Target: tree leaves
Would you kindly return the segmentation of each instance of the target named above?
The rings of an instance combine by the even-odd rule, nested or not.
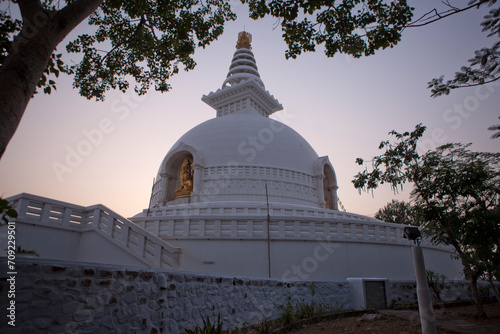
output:
[[[451,90],[463,87],[471,87],[493,82],[500,79],[500,66],[500,41],[494,44],[491,48],[483,48],[480,50],[475,51],[475,55],[474,58],[469,59],[470,66],[463,66],[460,71],[455,73],[455,77],[452,79],[444,82],[444,77],[435,78],[428,83],[428,88],[431,88],[432,97],[435,97],[449,94]]]
[[[13,35],[21,31],[22,26],[22,22],[19,20],[13,19],[9,13],[4,10],[0,10],[0,64],[3,64],[8,54],[12,41]]]
[[[408,225],[416,225],[415,213],[413,207],[410,203],[403,201],[393,200],[386,205],[375,213],[374,218],[379,219],[386,222],[390,222]]]
[[[500,153],[473,152],[468,149],[469,145],[455,144],[448,144],[429,152],[421,158],[419,170],[420,177],[416,180],[412,194],[417,214],[422,225],[432,237],[433,242],[453,245],[462,259],[465,274],[470,278],[474,275],[481,276],[488,267],[495,269],[500,265],[498,261],[500,254]]]
[[[474,57],[468,60],[470,66],[463,66],[460,71],[456,72],[453,79],[444,81],[444,76],[432,79],[428,84],[428,89],[431,89],[431,96],[434,97],[450,94],[451,90],[466,87],[471,87],[490,83],[500,79],[499,73],[500,53],[500,41],[496,41],[490,48],[485,47],[474,52]],[[500,38],[500,8],[489,10],[489,14],[485,15],[481,24],[483,32],[488,32],[488,37],[496,36]],[[480,1],[478,5],[486,2],[490,7],[497,1]]]
[[[37,85],[38,88],[42,88],[45,94],[50,94],[52,91],[52,89],[56,90],[56,82],[48,77],[52,75],[58,78],[60,73],[68,73],[68,68],[61,59],[62,54],[53,53],[46,68],[43,73],[41,78]]]
[[[484,274],[486,270],[495,271],[500,265],[500,153],[474,152],[469,150],[470,144],[447,144],[419,155],[417,144],[426,128],[419,123],[413,132],[399,133],[395,131],[389,132],[397,139],[393,142],[389,140],[381,142],[378,149],[385,149],[384,153],[372,159],[372,171],[366,169],[356,175],[352,181],[356,189],[366,191],[376,189],[380,184],[389,183],[394,190],[406,183],[411,183],[413,187],[411,194],[416,221],[424,228],[424,232],[434,242],[453,246],[463,263],[465,275],[469,278]],[[355,162],[362,165],[365,161],[359,157]]]
[[[399,133],[393,130],[389,134],[395,136],[397,140],[394,144],[388,140],[380,142],[379,149],[385,149],[384,154],[374,157],[371,161],[371,172],[367,169],[357,174],[352,181],[356,189],[360,191],[370,191],[377,188],[380,184],[389,183],[392,190],[396,192],[403,187],[404,182],[413,182],[416,171],[417,162],[420,156],[417,150],[417,144],[426,129],[422,124],[418,124],[412,132]],[[364,163],[363,159],[357,157],[356,163],[360,165]]]
[[[9,217],[12,218],[17,218],[18,216],[17,211],[12,207],[8,201],[2,198],[0,198],[0,220],[7,224],[9,221]]]
[[[196,1],[192,0],[160,1],[145,0],[137,1],[106,1],[89,19],[89,25],[97,27],[94,35],[84,34],[68,44],[67,51],[71,53],[83,52],[83,59],[71,68],[70,72],[75,75],[74,87],[79,89],[80,94],[90,99],[103,100],[106,91],[110,89],[125,91],[129,88],[131,77],[136,83],[134,90],[140,94],[145,94],[152,85],[159,91],[167,91],[171,88],[168,80],[182,68],[187,71],[193,69],[196,64],[192,56],[196,47],[205,47],[222,34],[224,22],[236,19],[228,3],[222,0]]]
[[[288,46],[285,56],[289,58],[295,58],[303,52],[314,52],[317,45],[324,45],[326,56],[331,57],[338,53],[348,54],[357,58],[374,54],[377,50],[392,47],[400,41],[401,32],[412,17],[412,9],[405,0],[392,1],[374,0],[342,0],[337,3],[325,0],[289,0],[285,1],[273,0],[267,2],[262,0],[243,0],[244,3],[248,3],[250,11],[250,18],[257,19],[269,15],[276,17],[280,20],[284,39]]]

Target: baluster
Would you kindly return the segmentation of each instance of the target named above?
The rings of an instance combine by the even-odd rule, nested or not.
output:
[[[73,209],[66,207],[64,211],[64,213],[62,223],[63,226],[68,226],[70,225],[70,221],[72,212],[72,210]]]
[[[50,221],[50,213],[52,205],[50,203],[46,203],[46,201],[43,205],[42,213],[40,219],[41,217],[41,222],[45,223],[49,223]]]

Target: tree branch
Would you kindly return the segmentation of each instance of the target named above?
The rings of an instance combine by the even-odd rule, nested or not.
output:
[[[127,43],[135,37],[137,36],[140,30],[144,24],[146,20],[144,16],[145,15],[143,15],[133,34],[130,37],[123,41],[118,44],[114,47],[101,59],[100,64],[101,65],[107,57],[111,54],[117,49],[123,45]]]
[[[459,8],[451,6],[448,2],[445,4],[452,8],[442,12],[438,12],[435,8],[421,16],[421,17],[405,26],[405,28],[410,28],[426,26],[427,25],[450,16],[466,11],[479,6],[484,3],[490,0],[483,0],[479,2],[463,8]],[[435,14],[429,17],[427,17],[433,13]],[[424,23],[417,23],[422,21]]]
[[[17,3],[19,7],[23,21],[24,23],[28,22],[32,23],[33,19],[36,14],[41,12],[45,12],[45,10],[39,0],[18,0]]]
[[[59,22],[58,29],[57,31],[61,37],[61,40],[79,24],[100,6],[105,0],[78,0],[70,3],[66,6],[57,12],[54,18]]]

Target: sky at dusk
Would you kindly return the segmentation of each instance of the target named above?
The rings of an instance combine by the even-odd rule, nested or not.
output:
[[[498,39],[486,37],[479,25],[488,8],[459,15],[425,27],[405,30],[401,43],[394,48],[379,51],[376,55],[358,59],[342,55],[327,59],[320,46],[316,52],[304,54],[293,60],[285,60],[286,46],[282,39],[280,29],[273,18],[256,21],[246,18],[246,7],[233,1],[239,19],[227,24],[223,35],[206,49],[198,49],[194,57],[198,65],[194,70],[181,73],[171,79],[172,91],[163,94],[152,91],[143,97],[132,93],[109,92],[104,102],[87,101],[72,88],[71,77],[59,77],[57,91],[49,95],[37,94],[31,101],[16,133],[0,162],[0,195],[7,197],[25,192],[86,206],[101,203],[125,217],[129,217],[147,208],[153,180],[165,155],[178,138],[195,126],[215,116],[215,111],[200,100],[202,96],[220,88],[226,76],[234,52],[238,33],[244,29],[253,35],[252,46],[261,77],[268,91],[281,102],[285,109],[270,116],[290,126],[305,138],[320,156],[328,156],[336,172],[339,185],[338,195],[347,211],[371,216],[393,198],[407,200],[410,184],[400,194],[395,194],[388,188],[382,188],[371,194],[359,194],[350,181],[363,168],[354,164],[357,157],[368,159],[379,153],[378,142],[389,138],[388,132],[394,129],[400,132],[413,130],[416,124],[421,123],[428,127],[423,143],[428,150],[449,142],[473,143],[472,150],[498,152],[500,148],[500,139],[493,140],[487,128],[500,122],[500,83],[454,91],[448,96],[431,98],[426,82],[443,74],[449,78],[473,56],[474,50],[490,46]],[[420,14],[431,9],[431,1],[412,1]],[[77,55],[66,55],[65,60],[77,59]],[[73,37],[85,27],[79,27],[69,38]]]

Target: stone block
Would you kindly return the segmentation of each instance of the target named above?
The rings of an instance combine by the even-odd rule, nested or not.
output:
[[[85,269],[84,270],[84,275],[87,276],[94,276],[96,272],[95,271],[95,270],[91,268],[87,268]]]
[[[57,313],[53,313],[52,315],[56,324],[63,325],[65,325],[72,322],[73,320],[72,314]]]
[[[135,280],[138,275],[139,275],[138,271],[128,270],[126,270],[125,273],[128,280],[131,281]]]
[[[82,272],[80,268],[76,267],[73,267],[68,269],[68,275],[71,277],[77,278],[82,276]]]
[[[29,291],[21,291],[17,293],[16,294],[16,303],[23,302],[27,302],[33,299],[33,293]]]
[[[165,274],[161,273],[159,273],[154,276],[154,280],[159,288],[161,289],[165,287],[166,285],[167,278],[166,278]]]
[[[78,301],[71,301],[71,302],[64,304],[62,308],[63,313],[67,314],[71,314],[76,312],[77,311],[82,310],[85,306],[84,304]]]
[[[69,288],[72,288],[77,286],[78,284],[78,280],[74,279],[66,279],[64,285]]]
[[[73,313],[73,318],[75,322],[89,322],[93,320],[93,315],[92,311],[88,310],[80,310]]]
[[[123,298],[126,303],[135,303],[137,299],[137,296],[135,291],[131,291],[127,293],[123,296]]]
[[[50,301],[48,300],[32,300],[30,303],[30,308],[35,309],[43,309],[49,306],[50,305]]]
[[[98,277],[101,278],[109,278],[113,277],[113,272],[114,271],[101,269],[100,271],[99,269]]]
[[[89,287],[93,284],[93,280],[91,279],[82,279],[80,282],[80,286],[85,287]]]
[[[142,282],[143,281],[149,281],[153,278],[154,274],[155,273],[151,272],[147,271],[149,272],[141,272],[139,275],[139,276]]]
[[[46,329],[50,327],[54,321],[52,318],[48,318],[42,317],[44,318],[36,318],[32,320],[33,323],[37,328],[42,329]]]
[[[52,271],[55,272],[62,272],[66,271],[67,268],[63,266],[53,265],[52,267]]]
[[[111,315],[107,315],[101,318],[96,321],[99,325],[108,329],[114,329],[113,318]]]
[[[103,286],[109,286],[114,282],[110,279],[101,279],[98,281],[98,285]]]
[[[137,304],[130,304],[126,309],[126,313],[129,315],[137,315],[135,314],[139,313],[139,308]]]

